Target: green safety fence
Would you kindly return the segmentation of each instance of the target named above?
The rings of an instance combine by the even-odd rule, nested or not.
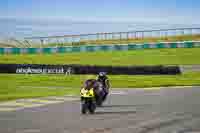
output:
[[[66,52],[66,48],[64,47],[59,47],[58,49],[58,53],[65,53]]]
[[[4,48],[0,48],[0,54],[4,54]]]
[[[165,45],[163,43],[159,43],[155,45],[157,46],[155,47],[160,48],[165,48]]]
[[[73,47],[72,46],[70,51],[73,52],[81,52],[81,47],[77,46]]]
[[[101,51],[109,51],[113,48],[111,46],[107,45],[103,45],[99,47]]]
[[[51,52],[51,48],[43,48],[42,51],[42,53],[45,53],[50,54]]]
[[[135,50],[136,49],[136,45],[134,44],[128,44],[128,50]]]
[[[177,48],[178,46],[178,44],[176,43],[171,43],[170,46],[170,48]]]
[[[86,46],[86,51],[91,52],[95,51],[95,47],[93,46]]]
[[[11,51],[12,54],[20,54],[20,48],[12,48]]]
[[[141,46],[145,49],[150,48],[150,45],[148,44],[144,44]]]
[[[184,47],[189,48],[190,48],[194,47],[194,43],[192,42],[186,42],[188,43],[184,43]]]
[[[28,48],[27,51],[29,54],[33,54],[37,53],[38,49],[36,48]]]
[[[105,45],[99,45],[77,46],[70,46],[53,48],[49,47],[50,48],[0,48],[0,54],[23,54],[21,53],[32,54],[42,53],[46,54],[61,53],[80,52],[85,52],[104,51],[115,51],[130,50],[143,49],[158,48],[156,49],[163,48],[189,48],[200,47],[200,42],[178,42],[176,43],[166,43],[148,44],[135,44],[113,45],[109,44]]]

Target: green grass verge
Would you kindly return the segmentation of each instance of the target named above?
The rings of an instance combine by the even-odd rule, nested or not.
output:
[[[77,95],[79,94],[79,90],[84,81],[89,78],[95,78],[95,76],[93,75],[76,75],[72,76],[60,75],[27,75],[7,74],[1,74],[0,77],[0,101],[10,100],[22,98],[44,97],[47,96],[60,96],[69,94],[73,94]],[[171,86],[177,86],[200,85],[200,72],[196,73],[186,73],[182,75],[175,75],[169,76],[171,75],[163,76],[142,76],[144,75],[136,76],[129,76],[125,75],[115,76],[109,76],[110,78],[112,88],[133,88],[148,87]]]
[[[0,63],[4,63],[3,64],[7,63],[22,64],[20,63],[27,64],[73,64],[94,65],[111,65],[116,66],[116,65],[120,66],[141,65],[183,65],[200,64],[200,48],[177,48],[173,49],[145,49],[141,50],[125,51],[102,52],[80,53],[76,53],[54,54],[48,54],[18,55],[0,55]]]

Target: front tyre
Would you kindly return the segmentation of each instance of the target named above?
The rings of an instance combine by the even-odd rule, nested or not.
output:
[[[81,112],[82,114],[86,114],[87,110],[87,106],[86,108],[85,104],[82,104]]]
[[[81,112],[82,114],[86,114],[87,110],[87,104],[84,102],[82,102],[81,108]]]
[[[96,107],[94,103],[92,101],[89,106],[89,110],[90,114],[94,114],[95,112]]]

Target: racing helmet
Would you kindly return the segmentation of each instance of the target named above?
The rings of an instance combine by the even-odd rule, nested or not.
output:
[[[86,80],[85,83],[85,87],[91,86],[92,84],[92,80],[90,79],[88,80]]]
[[[99,78],[106,77],[106,73],[104,72],[99,72],[98,77]]]

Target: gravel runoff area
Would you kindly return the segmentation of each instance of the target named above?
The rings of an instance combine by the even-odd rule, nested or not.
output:
[[[200,87],[186,87],[188,88],[179,87],[175,88],[146,89],[125,89],[112,91],[103,107],[97,109],[95,115],[82,115],[80,112],[80,104],[79,100],[67,101],[60,103],[43,106],[24,109],[11,112],[0,112],[0,132],[3,133],[200,133]]]

